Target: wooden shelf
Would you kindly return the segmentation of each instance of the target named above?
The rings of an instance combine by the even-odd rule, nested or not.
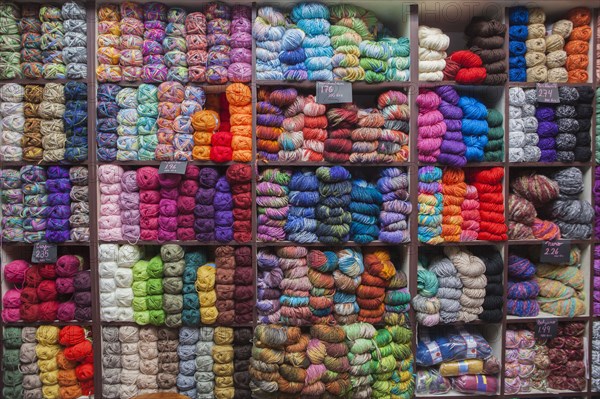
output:
[[[342,166],[348,168],[353,168],[362,167],[373,168],[377,167],[381,168],[392,167],[407,167],[412,164],[408,162],[380,163],[367,163],[363,164],[359,163],[332,163],[323,161],[319,162],[311,162],[297,161],[293,162],[273,161],[258,160],[257,162],[257,166],[262,168],[267,167],[292,167],[296,168],[301,167],[338,166]]]
[[[224,242],[204,242],[192,240],[190,241],[171,241],[163,242],[155,240],[147,241],[140,240],[136,242],[132,242],[125,240],[120,240],[116,241],[99,241],[99,245],[105,244],[109,244],[126,245],[126,244],[142,246],[156,245],[160,246],[168,244],[176,244],[182,246],[196,246],[200,247],[205,246],[251,246],[251,243],[240,243],[236,241]]]
[[[80,242],[66,241],[68,242],[56,243],[47,243],[48,244],[52,244],[57,246],[58,247],[77,247],[79,246],[84,247],[88,247],[90,246],[90,242]],[[32,246],[37,243],[19,242],[12,242],[2,241],[1,245],[4,246],[18,247],[25,246]],[[39,242],[46,243],[46,242],[45,241],[41,241]]]
[[[380,90],[383,91],[393,89],[404,89],[415,85],[413,84],[415,83],[394,81],[392,82],[386,82],[370,84],[365,82],[347,82],[352,84],[352,91],[376,91]],[[297,89],[314,90],[316,87],[317,82],[313,81],[303,81],[299,82],[293,81],[271,80],[258,80],[255,82],[257,87],[263,86],[270,87],[292,87]]]
[[[291,241],[286,241],[266,242],[258,241],[257,244],[258,247],[274,247],[291,246],[314,247],[357,247],[370,247],[393,246],[407,246],[411,243],[403,243],[397,244],[391,243],[387,243],[377,240],[367,244],[362,244],[350,241],[343,243],[337,243],[333,244],[325,243],[298,243]]]

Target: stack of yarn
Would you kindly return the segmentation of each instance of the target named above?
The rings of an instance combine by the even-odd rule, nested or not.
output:
[[[529,392],[533,389],[547,393],[548,389],[566,391],[583,391],[586,387],[583,342],[583,335],[586,330],[585,322],[563,322],[558,324],[557,334],[554,338],[547,340],[536,339],[531,326],[520,329],[509,329],[506,333],[506,344],[505,391],[510,394],[516,394],[522,392]]]
[[[23,381],[25,385],[23,387],[23,395],[30,395],[39,396],[43,394],[42,389],[42,385],[40,377],[40,368],[37,362],[38,358],[36,352],[36,348],[37,344],[36,335],[37,328],[32,326],[30,327],[23,327],[21,330],[22,345],[20,349],[18,358],[20,362],[19,369],[23,374]]]
[[[318,182],[319,196],[316,214],[317,222],[317,228],[316,233],[319,241],[323,243],[334,244],[348,241],[350,230],[350,224],[352,220],[352,214],[348,211],[351,200],[350,196],[352,188],[351,175],[348,170],[340,166],[332,167],[319,167],[315,172]]]
[[[120,337],[120,331],[119,327],[111,327],[107,326],[102,329],[102,362],[103,386],[102,392],[103,396],[109,399],[119,399],[121,393],[130,395],[137,394],[137,388],[135,382],[130,383],[130,375],[137,379],[137,371],[133,371],[129,370],[130,364],[124,365],[122,359],[133,353],[137,354],[137,342],[121,342]],[[124,329],[133,329],[133,327],[123,326]]]
[[[365,323],[354,323],[343,327],[322,325],[312,326],[309,333],[303,333],[299,327],[284,327],[276,325],[257,326],[254,331],[254,336],[249,371],[251,389],[260,394],[269,393],[288,396],[303,392],[311,396],[328,395],[335,397],[384,396],[390,390],[401,396],[412,396],[414,388],[414,380],[412,374],[412,357],[410,345],[411,333],[406,327],[396,326],[377,329],[372,325]],[[371,358],[381,356],[381,362],[371,363]],[[368,378],[373,372],[379,378],[372,381]],[[272,371],[267,373],[263,371],[267,368]]]
[[[447,127],[443,122],[444,118],[443,114],[438,110],[441,103],[441,98],[435,92],[428,89],[420,89],[416,103],[419,108],[418,123],[418,140],[417,144],[418,152],[418,161],[424,163],[436,163],[441,152],[442,138],[446,134]]]
[[[484,149],[484,162],[504,162],[504,119],[502,113],[497,110],[492,108],[488,108],[487,113],[488,113],[487,120],[489,129],[488,130],[488,141]]]
[[[596,118],[595,122],[597,131],[599,130],[600,124],[600,89],[599,87],[596,91],[596,97],[595,95],[596,100],[595,102],[596,114]],[[600,147],[597,145],[600,143],[600,139],[597,135],[596,138],[596,148],[598,148],[598,150],[596,150],[595,157],[597,163],[600,159]],[[594,122],[593,120],[592,123]]]
[[[146,3],[142,5],[125,3],[121,8],[122,17],[126,17],[131,13],[135,13],[139,20],[143,17],[144,23],[144,30],[143,34],[146,48],[142,51],[145,58],[141,71],[141,76],[137,76],[145,83],[160,83],[166,81],[168,77],[168,70],[166,65],[165,50],[162,44],[166,36],[167,6],[161,3]]]
[[[481,17],[473,17],[465,29],[465,33],[469,38],[468,42],[469,50],[474,54],[480,57],[486,72],[483,83],[489,85],[503,85],[508,79],[506,60],[506,53],[504,49],[506,29],[506,25],[494,19],[488,19]]]
[[[390,90],[379,95],[378,100],[378,107],[383,115],[385,120],[379,141],[380,144],[377,150],[379,155],[378,161],[388,162],[389,159],[392,162],[403,162],[408,160],[409,156],[409,150],[408,141],[410,109],[408,103],[408,98],[404,92],[396,90]]]
[[[117,130],[119,123],[117,119],[119,111],[119,107],[116,102],[116,96],[122,88],[118,85],[110,83],[104,83],[99,85],[97,90],[96,125],[97,158],[101,162],[108,162],[116,160],[117,152],[117,138],[118,140]]]
[[[100,287],[102,287],[102,291],[100,295],[102,305],[101,312],[101,319],[105,321],[133,321],[133,312],[132,308],[134,295],[132,290],[133,278],[133,267],[141,257],[141,250],[139,247],[127,244],[120,247],[115,244],[101,244],[99,247],[99,253],[98,274],[100,278]]]
[[[331,251],[309,250],[304,247],[282,247],[275,251],[261,250],[258,259],[259,273],[257,284],[259,288],[258,297],[259,323],[281,323],[287,325],[304,325],[312,323],[337,323],[343,325],[359,321],[374,323],[380,323],[384,320],[393,320],[402,325],[407,319],[408,306],[410,298],[406,289],[406,279],[404,274],[395,267],[389,253],[383,249],[365,251],[363,261],[363,252],[358,249],[345,248],[335,252]],[[323,290],[329,293],[327,297],[315,295]]]
[[[461,108],[463,115],[461,132],[463,137],[463,141],[466,146],[465,155],[467,162],[480,162],[484,160],[484,150],[488,142],[488,138],[487,107],[481,102],[475,98],[467,96],[461,96],[457,104],[458,107]]]
[[[592,311],[592,315],[600,315],[600,247],[595,245],[594,250],[594,254],[593,261],[594,259],[593,268],[594,272],[593,285],[593,291],[592,296],[593,300],[592,305],[593,306]]]
[[[232,160],[235,162],[250,162],[252,159],[252,148],[253,144],[252,137],[252,116],[251,91],[248,86],[240,83],[233,83],[226,88],[226,97],[229,104],[230,122],[230,129],[232,136],[232,140],[231,144],[232,150]]]
[[[206,254],[202,251],[187,251],[184,256],[185,266],[182,278],[183,305],[182,316],[182,324],[185,326],[197,326],[200,322],[200,304],[195,285],[197,278],[197,271],[199,267],[207,262]]]
[[[120,215],[121,211],[119,206],[120,194],[122,193],[121,182],[123,171],[121,167],[114,165],[101,165],[98,170],[98,175],[100,190],[100,195],[101,203],[99,211],[98,226],[98,235],[100,240],[105,241],[117,241],[122,239],[122,230],[121,232],[122,222]]]
[[[302,154],[302,160],[317,162],[323,161],[324,142],[327,138],[327,130],[326,106],[322,104],[318,104],[314,96],[310,95],[304,98],[304,106],[303,110],[304,116],[304,127],[302,130],[304,140],[301,148]],[[272,102],[276,99],[272,93],[269,100]],[[290,104],[279,104],[275,104],[283,107]]]
[[[185,23],[184,27],[186,32],[185,41],[187,49],[187,55],[186,59],[188,67],[189,81],[198,83],[206,81],[206,64],[208,55],[206,50],[208,45],[206,37],[206,16],[201,12],[198,11],[189,13],[185,19]]]
[[[385,168],[380,173],[380,177],[377,182],[377,189],[382,195],[382,208],[379,217],[379,239],[384,242],[398,244],[411,241],[408,232],[408,218],[412,210],[412,206],[409,200],[408,185],[408,175],[402,168]]]
[[[215,228],[213,219],[214,217],[214,208],[213,204],[216,191],[215,188],[218,177],[218,173],[215,169],[209,168],[202,168],[199,174],[199,187],[195,197],[196,203],[194,210],[195,221],[194,224],[194,230],[196,234],[196,239],[200,241],[215,241],[214,230]]]
[[[223,84],[227,82],[227,69],[231,63],[230,56],[231,11],[231,6],[221,3],[210,3],[205,6],[204,12],[207,23],[207,52],[206,81],[211,84]]]
[[[90,289],[91,283],[89,272],[81,270],[85,265],[82,257],[73,255],[64,255],[57,259],[56,264],[38,264],[32,265],[23,260],[16,260],[6,264],[4,268],[5,282],[20,288],[10,288],[4,293],[2,317],[5,322],[17,322],[22,320],[28,322],[61,320],[59,321],[86,321],[91,319],[91,305]]]
[[[23,86],[13,83],[9,83],[0,87],[0,161],[14,162],[23,160],[23,149],[22,143],[24,132],[25,123],[24,110],[24,90]]]
[[[291,22],[286,21],[286,15],[273,7],[267,6],[259,8],[254,23],[253,35],[257,46],[257,80],[327,80],[364,81],[368,83],[377,83],[385,81],[407,81],[409,77],[409,39],[392,37],[387,29],[383,28],[373,13],[359,6],[347,4],[337,4],[329,7],[316,3],[300,3],[292,9],[289,15]]]
[[[157,340],[158,355],[158,366],[157,383],[159,391],[168,392],[174,392],[177,390],[176,386],[176,382],[179,369],[179,365],[180,359],[177,352],[179,345],[179,330],[163,327],[157,328],[158,342]]]
[[[54,242],[77,241],[87,241],[89,237],[89,214],[87,176],[87,167],[64,167],[60,166],[48,167],[25,165],[20,170],[10,169],[1,170],[1,185],[4,192],[3,221],[3,239],[7,241],[24,242],[36,242],[43,241]]]
[[[592,359],[596,359],[600,356],[600,322],[593,322],[592,324],[593,328],[592,333]],[[596,392],[600,391],[600,368],[597,362],[593,360],[591,370],[591,387],[592,391]]]
[[[229,82],[250,82],[252,79],[252,28],[251,17],[252,11],[251,7],[238,5],[232,8],[232,13],[230,43],[231,48],[230,55],[230,59],[231,63],[228,67],[228,78]]]
[[[167,81],[173,81],[181,83],[187,83],[189,74],[186,54],[187,50],[187,43],[185,43],[186,32],[185,27],[185,23],[187,16],[187,11],[178,7],[171,7],[167,12],[167,25],[165,30],[166,34],[162,44],[165,48],[165,63],[168,68],[167,77]]]
[[[275,90],[271,92],[262,89],[258,94],[258,101],[256,105],[256,118],[257,129],[256,134],[257,152],[257,156],[270,161],[278,161],[279,146],[278,142],[283,130],[282,125],[284,120],[283,111],[280,107],[282,102],[287,105],[292,104],[297,94],[295,89],[287,90]],[[269,100],[272,95],[274,99],[280,100],[272,103]],[[302,101],[302,109],[305,103]]]
[[[66,77],[69,79],[87,79],[87,27],[86,10],[85,5],[74,1],[68,1],[62,5],[61,12],[65,34],[63,39],[64,43],[63,54],[63,60],[66,66]]]
[[[253,312],[255,304],[254,298],[255,294],[254,289],[254,283],[255,279],[254,272],[252,265],[252,260],[251,247],[236,247],[234,251],[235,269],[234,277],[235,285],[235,324],[241,324],[250,323],[253,318]]]
[[[578,94],[577,104],[575,104],[576,112],[576,119],[579,125],[579,129],[576,135],[576,142],[574,152],[575,161],[580,162],[589,162],[592,158],[590,133],[591,129],[591,119],[593,112],[592,102],[594,98],[594,91],[591,87],[579,86],[574,88]],[[563,89],[562,94],[559,90],[559,97],[562,103],[568,97],[574,97],[575,93],[571,90],[567,90]]]
[[[584,276],[581,270],[581,252],[578,247],[574,247],[571,251],[570,260],[568,264],[560,265],[538,264],[536,270],[536,279],[540,289],[538,299],[541,310],[554,315],[565,317],[575,317],[585,314],[587,307],[585,302],[584,283]]]
[[[65,113],[65,98],[64,85],[56,83],[48,83],[43,88],[42,100],[37,111],[39,117],[42,119],[40,133],[41,131],[43,153],[42,160],[46,162],[58,162],[64,159],[65,153],[66,138],[64,122],[62,118]]]
[[[180,327],[182,324],[183,298],[183,275],[185,267],[184,254],[184,250],[181,246],[174,244],[166,244],[161,247],[161,257],[163,261],[163,267],[164,267],[162,284],[164,293],[163,300],[163,308],[166,314],[165,323],[166,327]]]
[[[292,173],[288,170],[283,170],[276,168],[269,168],[260,173],[257,179],[256,190],[256,199],[258,215],[257,239],[264,242],[284,240],[286,237],[286,233],[284,229],[288,214],[288,197],[289,191],[288,186],[290,182]]]
[[[433,138],[431,134],[437,127],[443,131],[445,126],[445,132],[442,137],[442,141],[439,148],[440,152],[436,157],[434,162],[438,162],[442,164],[457,167],[464,167],[468,161],[465,157],[466,145],[463,140],[462,129],[462,123],[463,113],[462,108],[458,106],[460,97],[453,86],[440,86],[435,89],[435,93],[439,96],[441,101],[437,109],[443,117],[442,121],[428,126],[424,115],[422,130],[424,146],[427,150],[430,146],[437,147],[437,140],[427,140],[427,144],[425,144],[425,138]],[[438,121],[440,116],[435,114],[428,114],[435,116]],[[424,106],[428,106],[426,101]]]
[[[444,80],[456,81],[456,83],[463,84],[480,84],[484,82],[487,76],[487,71],[483,66],[481,58],[476,54],[469,50],[460,50],[451,54],[446,60],[446,65],[443,71],[444,76]]]
[[[65,111],[63,116],[64,128],[66,139],[64,160],[70,163],[76,163],[86,161],[88,157],[88,141],[87,118],[87,84],[82,82],[69,81],[64,85],[65,102]]]
[[[138,160],[139,143],[138,142],[138,121],[140,118],[140,114],[137,109],[140,104],[138,100],[138,95],[148,90],[155,93],[157,89],[153,86],[143,84],[139,89],[132,87],[126,87],[121,89],[115,97],[115,101],[119,108],[117,119],[118,124],[117,131],[118,137],[116,141],[117,147],[116,160],[121,161],[134,160]],[[139,96],[142,98],[151,97],[150,93],[148,96]]]
[[[20,21],[22,16],[20,7],[16,4],[7,2],[3,4],[0,9],[0,14],[4,15],[6,27],[0,36],[0,53],[2,54],[0,59],[4,69],[0,73],[0,80],[15,79],[20,78],[24,76],[23,69],[20,64],[21,39],[20,30],[20,25],[24,25]],[[41,27],[39,21],[33,21],[28,24],[33,28],[36,24],[36,34]],[[22,33],[27,32],[21,28]],[[38,51],[38,56],[41,56]]]
[[[28,161],[39,161],[43,160],[43,154],[41,124],[42,121],[38,111],[42,100],[43,87],[39,85],[26,85],[24,91],[24,114],[25,120],[23,142],[22,140],[23,152],[23,160]]]
[[[510,80],[520,82],[557,82],[584,83],[588,81],[588,60],[589,43],[592,35],[591,22],[591,10],[584,7],[577,7],[570,10],[566,13],[567,18],[558,20],[551,24],[546,24],[546,15],[542,8],[527,8],[523,6],[509,8],[509,20],[511,26],[509,30],[510,44]]]
[[[132,303],[134,320],[137,324],[144,325],[150,324],[155,325],[163,325],[165,322],[165,312],[163,304],[164,292],[162,281],[164,273],[164,265],[160,255],[155,255],[148,261],[141,259],[135,263],[132,269],[133,275],[132,289],[134,297]]]
[[[185,88],[183,99],[180,106],[181,114],[175,117],[174,123],[172,124],[172,128],[175,134],[173,141],[174,152],[173,157],[174,160],[190,160],[194,159],[193,149],[195,144],[193,134],[194,130],[190,120],[193,114],[201,110],[205,104],[206,96],[203,89],[197,86],[187,85]],[[177,104],[174,109],[178,109]],[[167,129],[169,124],[167,123]]]
[[[119,6],[115,4],[104,4],[99,7],[97,12],[98,26],[97,51],[97,60],[96,77],[99,82],[120,82],[123,77],[123,71],[120,65],[120,53],[119,49],[122,45],[121,40],[121,32]],[[130,41],[139,41],[138,37],[131,37]],[[142,56],[138,52],[137,57]]]
[[[139,394],[143,394],[157,391],[159,387],[157,378],[159,370],[160,362],[158,347],[158,331],[156,327],[152,326],[140,327],[138,334],[139,336],[138,348],[139,374],[135,384],[139,390]]]
[[[544,175],[535,173],[518,175],[511,183],[511,195],[509,199],[509,235],[511,239],[535,239],[550,240],[562,237],[568,239],[588,239],[592,234],[593,208],[589,202],[585,200],[578,199],[583,190],[583,174],[579,169],[572,167],[554,173],[551,178]],[[543,220],[537,217],[537,211],[542,212],[550,220]]]
[[[483,311],[479,314],[479,318],[487,322],[500,322],[503,317],[502,313],[503,309],[503,260],[501,254],[496,251],[490,252],[484,249],[473,248],[474,252],[485,264],[485,275],[487,282],[485,289],[485,298],[482,305]]]
[[[235,389],[235,397],[242,399],[251,399],[250,380],[248,372],[251,355],[252,347],[251,341],[253,336],[253,330],[250,328],[236,328],[234,331],[234,337],[233,341],[234,349],[234,362],[233,385]]]
[[[447,56],[446,52],[450,43],[450,38],[437,28],[420,25],[418,29],[419,47],[419,81],[442,81],[444,78],[444,70],[446,67],[446,60]]]
[[[464,174],[448,167],[445,171],[437,167],[429,166],[419,168],[419,196],[418,200],[419,212],[419,241],[431,244],[438,244],[445,241],[463,241],[481,240],[490,241],[506,241],[506,227],[504,223],[502,186],[503,174],[503,168],[482,169],[469,174],[463,179]],[[444,224],[444,215],[451,215],[458,216],[459,212],[462,219],[461,224],[455,223],[455,219],[451,219],[452,223],[448,223],[448,218]],[[446,208],[445,203],[452,207],[450,213]],[[443,177],[448,173],[452,177]],[[460,207],[460,212],[453,208]],[[466,182],[466,189],[462,188]]]
[[[535,278],[536,269],[534,264],[528,259],[511,253],[508,262],[508,276],[509,278],[507,288],[507,314],[522,317],[534,317],[538,315],[539,311],[539,305],[536,299],[540,290],[537,280]]]
[[[146,112],[146,117],[156,117],[160,118],[160,122],[156,121],[159,125],[159,129],[156,135],[158,143],[155,146],[155,158],[158,160],[191,160],[192,146],[192,130],[191,121],[189,116],[180,115],[181,109],[181,104],[184,99],[184,89],[183,85],[177,82],[170,81],[159,84],[158,89],[149,85],[154,95],[144,95],[145,98],[152,99],[154,104],[158,100],[158,110],[157,115],[149,115]],[[175,143],[179,143],[178,148],[175,147]],[[141,94],[141,85],[139,90],[138,94]]]
[[[143,57],[151,54],[143,51],[141,45],[144,34],[144,19],[142,6],[135,3],[125,3],[120,6],[121,21],[117,23],[120,25],[121,43],[121,48],[111,49],[107,49],[107,51],[120,51],[119,62],[123,75],[123,80],[129,82],[139,81],[141,77],[144,61]]]
[[[22,363],[20,356],[20,349],[23,348],[22,330],[18,327],[5,327],[3,331],[3,352],[2,365],[4,372],[3,378],[4,382],[2,391],[3,397],[22,397],[25,391],[23,385],[23,381],[29,388],[35,382],[39,382],[39,377],[34,374],[30,375],[20,370]]]
[[[63,21],[60,7],[48,4],[39,7],[39,17],[41,24],[41,38],[40,36],[42,55],[44,64],[38,74],[37,78],[43,77],[45,79],[62,79],[66,78],[66,71],[65,62],[62,50],[65,46],[64,29]]]
[[[446,392],[450,386],[456,391],[462,394],[470,394],[493,395],[498,391],[499,383],[497,376],[501,369],[499,361],[492,353],[492,349],[484,337],[475,330],[468,330],[462,327],[424,329],[420,329],[415,357],[417,366],[417,392],[424,394],[431,392]]]
[[[216,300],[215,304],[218,314],[216,322],[223,325],[231,325],[235,316],[235,291],[236,287],[234,283],[235,267],[234,247],[218,247],[215,252],[215,262],[216,266],[215,283]]]

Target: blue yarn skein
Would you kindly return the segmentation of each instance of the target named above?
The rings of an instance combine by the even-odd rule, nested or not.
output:
[[[363,180],[356,180],[352,182],[351,198],[352,202],[350,204],[349,209],[352,213],[352,222],[350,228],[350,239],[358,243],[368,243],[378,238],[379,234],[379,228],[376,222],[379,218],[380,210],[383,199],[381,192],[374,185]],[[367,222],[374,221],[371,223]]]
[[[511,25],[524,25],[528,24],[529,20],[529,11],[527,7],[523,6],[517,6],[509,8],[509,21]]]
[[[316,175],[311,171],[297,171],[292,175],[288,187],[290,191],[288,196],[289,208],[288,217],[284,228],[289,240],[299,243],[308,243],[317,242],[318,238],[315,233],[317,229],[317,220],[315,217],[314,210],[319,201],[319,182]]]
[[[462,127],[461,131],[463,135],[463,143],[467,146],[465,154],[467,161],[478,162],[483,161],[484,155],[484,149],[488,141],[487,135],[489,129],[487,119],[487,110],[486,106],[474,98],[466,96],[461,96],[459,100],[458,105],[463,111]]]

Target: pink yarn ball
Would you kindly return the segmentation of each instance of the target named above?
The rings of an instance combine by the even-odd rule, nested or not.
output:
[[[18,309],[21,304],[20,296],[20,292],[16,289],[9,289],[5,294],[3,298],[3,307],[6,308],[14,308]]]
[[[82,266],[82,258],[74,255],[64,255],[57,259],[56,266],[56,272],[57,276],[62,277],[73,277]]]
[[[74,293],[74,289],[73,278],[71,277],[59,277],[56,281],[56,289],[57,293],[62,294],[70,294]]]
[[[27,262],[23,260],[16,260],[9,263],[5,266],[4,271],[5,280],[10,283],[15,284],[23,284],[25,276],[27,270],[31,265]]]
[[[20,312],[19,308],[8,308],[2,310],[2,318],[4,322],[16,322],[20,320],[21,319],[20,314]]]
[[[59,304],[57,312],[57,316],[58,320],[63,321],[70,321],[74,319],[75,315],[76,306],[74,302],[69,301]]]

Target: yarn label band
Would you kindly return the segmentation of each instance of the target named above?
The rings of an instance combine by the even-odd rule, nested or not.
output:
[[[317,82],[316,89],[316,102],[320,104],[353,103],[352,91],[352,87],[351,83],[345,82]]]
[[[541,339],[550,339],[554,338],[557,334],[558,327],[558,323],[556,319],[540,319],[536,321],[535,334],[536,338]]]
[[[556,83],[538,83],[536,86],[536,90],[537,102],[542,103],[560,103],[558,88]]]
[[[44,243],[35,243],[33,249],[31,261],[33,263],[55,263],[57,260],[57,246],[52,244]]]
[[[542,263],[557,264],[568,264],[570,257],[571,245],[565,242],[551,241],[547,241],[542,243],[540,256],[540,260]]]
[[[183,161],[164,161],[160,163],[158,174],[176,174],[185,175],[186,170],[187,166],[187,162]]]

